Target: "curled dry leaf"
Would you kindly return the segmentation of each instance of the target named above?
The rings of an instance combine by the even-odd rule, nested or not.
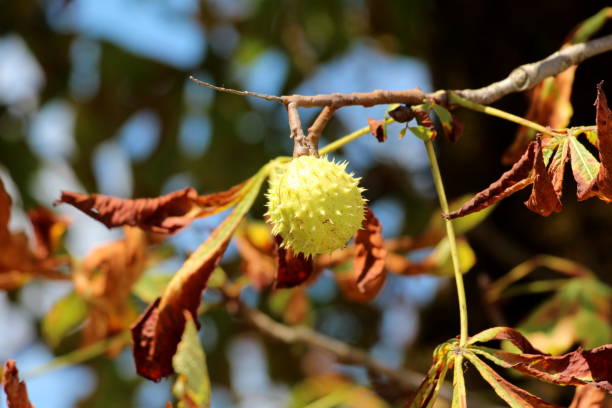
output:
[[[270,228],[265,222],[248,221],[235,233],[235,240],[241,259],[241,271],[249,277],[249,281],[256,289],[260,290],[273,284],[276,277],[277,268],[276,249],[276,244],[271,234]]]
[[[62,262],[49,256],[49,251],[44,248],[37,249],[37,253],[33,253],[28,242],[27,236],[22,232],[13,233],[9,231],[8,226],[11,210],[11,200],[0,179],[0,290],[9,290],[14,289],[28,282],[32,276],[43,276],[54,279],[67,279],[66,275],[54,269]]]
[[[8,408],[34,408],[34,406],[29,400],[26,384],[21,380],[20,382],[18,370],[14,360],[9,360],[5,363],[2,381],[7,400]]]
[[[531,171],[534,166],[536,154],[537,143],[535,141],[530,143],[528,148],[511,169],[503,174],[500,179],[493,183],[486,189],[477,194],[469,201],[459,209],[443,216],[449,220],[482,210],[498,202],[512,194],[528,186],[533,183],[533,178],[529,177]]]
[[[557,356],[547,355],[534,348],[525,337],[515,330],[507,327],[496,327],[482,332],[470,338],[468,342],[472,351],[503,367],[513,369],[546,382],[562,385],[581,385],[590,384],[608,392],[612,392],[612,344],[605,345],[589,350],[578,349],[574,351]],[[491,340],[509,340],[521,350],[521,354],[482,347],[472,346],[477,342],[485,342]]]
[[[311,277],[314,271],[314,266],[312,257],[307,257],[302,253],[296,254],[289,248],[284,248],[280,245],[283,243],[281,236],[274,236],[277,247],[277,270],[275,280],[275,288],[280,289],[293,287],[303,283]]]
[[[213,271],[220,261],[235,231],[252,205],[269,170],[269,166],[265,166],[244,185],[244,195],[230,214],[213,232],[207,239],[186,261],[167,286],[162,297],[154,300],[132,327],[133,351],[137,372],[150,380],[157,381],[173,372],[172,359],[185,327],[185,310],[195,318],[202,294]]]
[[[386,141],[387,137],[385,122],[384,120],[377,120],[372,118],[368,118],[368,124],[370,129],[370,133],[381,143]]]
[[[97,194],[88,195],[64,191],[58,202],[72,205],[110,228],[125,225],[137,227],[159,233],[173,233],[188,225],[196,218],[208,216],[221,211],[236,203],[244,194],[244,182],[226,191],[202,196],[198,196],[196,191],[192,188],[188,188],[155,198],[129,199],[123,199]]]
[[[498,395],[501,398],[512,407],[537,408],[562,408],[559,406],[551,404],[528,392],[516,386],[502,377],[475,355],[471,353],[466,353],[465,356],[477,369],[480,374],[491,386]]]
[[[534,183],[530,197],[525,204],[529,209],[543,216],[547,216],[554,212],[561,212],[562,205],[544,161],[542,151],[542,143],[540,138],[537,138],[535,150],[534,179]]]
[[[571,404],[569,408],[612,408],[612,395],[603,390],[591,385],[583,385],[577,387]]]
[[[597,85],[597,98],[595,103],[596,109],[596,121],[598,138],[599,142],[598,145],[600,164],[599,170],[596,177],[588,187],[585,193],[585,197],[596,195],[599,198],[606,202],[612,202],[612,111],[609,109],[606,96],[602,88],[603,81]]]
[[[76,270],[74,278],[76,292],[89,303],[89,316],[83,330],[83,344],[90,344],[123,331],[128,328],[133,319],[137,317],[134,309],[128,299],[133,286],[143,274],[147,265],[148,253],[148,245],[146,233],[139,228],[124,227],[125,238],[106,244],[93,250]]]
[[[355,248],[351,271],[341,271],[336,275],[341,289],[346,297],[355,301],[366,302],[370,301],[377,296],[383,286],[386,279],[385,266],[387,252],[382,234],[382,226],[372,211],[368,207],[361,229],[355,234]]]
[[[35,253],[38,258],[49,258],[59,247],[61,239],[66,229],[70,223],[68,219],[60,216],[42,207],[38,208],[28,212],[28,216],[33,226],[35,239]]]

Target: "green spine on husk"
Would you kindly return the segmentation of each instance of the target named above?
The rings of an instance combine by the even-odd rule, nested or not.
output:
[[[348,240],[360,229],[364,216],[365,200],[362,196],[363,188],[358,187],[359,179],[346,172],[347,162],[337,163],[324,157],[301,156],[275,168],[270,177],[266,215],[273,228],[272,233],[281,237],[285,248],[290,248],[296,253],[302,253],[307,256],[331,252],[345,246]]]

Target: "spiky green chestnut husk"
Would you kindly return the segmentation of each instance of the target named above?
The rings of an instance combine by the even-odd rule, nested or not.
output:
[[[307,256],[331,252],[345,246],[347,242],[360,228],[364,217],[365,200],[362,196],[363,189],[358,186],[359,179],[346,172],[347,162],[337,163],[330,161],[325,157],[301,156],[275,169],[269,181],[267,218],[273,227],[272,234],[282,236],[284,247],[292,249],[296,253],[302,253]]]

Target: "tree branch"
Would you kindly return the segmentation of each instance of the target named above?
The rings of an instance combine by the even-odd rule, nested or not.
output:
[[[217,91],[239,95],[256,97],[284,104],[288,108],[291,136],[294,140],[294,158],[305,154],[318,155],[318,139],[334,111],[343,106],[359,105],[367,107],[376,105],[398,103],[408,105],[417,105],[423,103],[427,98],[442,104],[448,104],[447,92],[424,93],[420,89],[398,90],[375,90],[370,92],[340,93],[312,95],[300,95],[276,96],[219,87],[190,76],[192,81]],[[521,92],[530,89],[546,78],[557,75],[573,65],[578,64],[589,58],[612,50],[612,34],[594,40],[565,47],[544,59],[518,67],[502,80],[478,89],[456,90],[455,93],[468,101],[480,104],[490,104],[510,93]],[[311,127],[306,137],[299,123],[298,107],[320,107],[324,108]]]
[[[470,101],[482,104],[490,104],[504,96],[511,93],[521,92],[530,89],[546,78],[560,73],[571,66],[579,64],[589,58],[612,50],[612,34],[594,40],[565,47],[544,59],[533,63],[523,65],[513,70],[507,77],[502,80],[481,88],[456,91],[460,96]]]
[[[308,130],[307,140],[314,150],[316,155],[318,156],[318,143],[321,135],[324,129],[327,124],[332,118],[336,108],[327,106],[322,109],[316,119]]]
[[[413,392],[420,384],[425,376],[417,372],[403,369],[395,370],[380,363],[361,350],[342,342],[318,333],[305,326],[299,326],[291,327],[277,322],[258,310],[252,309],[239,302],[239,310],[242,316],[260,332],[267,336],[288,344],[305,344],[322,349],[331,353],[343,362],[362,365],[370,371],[385,377],[398,386],[404,392]],[[440,395],[449,400],[452,393],[450,387],[444,385]]]

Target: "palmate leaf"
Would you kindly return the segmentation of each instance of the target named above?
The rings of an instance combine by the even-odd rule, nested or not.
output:
[[[457,341],[451,341],[438,346],[434,352],[433,357],[433,362],[426,376],[415,393],[405,406],[405,408],[429,408],[433,407],[438,395],[440,388],[446,377],[448,369],[453,365],[453,357],[450,353]]]
[[[132,328],[133,350],[137,371],[141,375],[149,379],[157,381],[173,372],[172,359],[184,330],[185,321],[184,310],[196,316],[202,293],[213,271],[219,262],[232,236],[253,204],[265,179],[276,162],[272,161],[265,166],[244,185],[245,193],[232,212],[213,232],[209,237],[186,261],[167,286],[162,297],[151,303]]]
[[[560,385],[585,385],[590,384],[612,393],[612,371],[609,366],[612,359],[612,344],[605,345],[589,350],[578,349],[574,351],[557,356],[545,354],[534,348],[524,336],[514,329],[505,327],[499,327],[486,330],[470,338],[468,342],[470,351],[483,356],[498,365],[515,370],[544,381]],[[492,340],[510,340],[522,353],[512,353],[500,350],[473,345],[477,342],[485,342]]]
[[[484,380],[489,383],[499,397],[505,401],[511,408],[560,408],[559,406],[548,403],[509,382],[503,378],[484,362],[471,352],[464,353],[466,359],[474,365]]]

